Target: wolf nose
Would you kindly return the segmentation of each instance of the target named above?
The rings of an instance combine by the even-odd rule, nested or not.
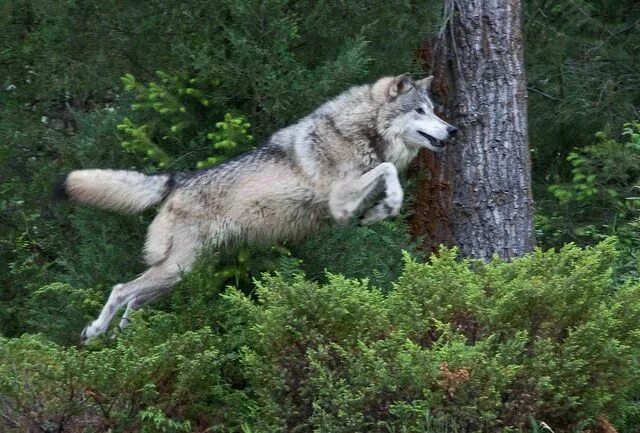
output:
[[[448,132],[451,137],[452,135],[452,137],[456,135],[459,129],[453,126],[448,126],[447,128],[447,132]]]

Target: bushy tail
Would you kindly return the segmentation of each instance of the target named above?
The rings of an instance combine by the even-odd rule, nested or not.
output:
[[[56,185],[55,194],[59,199],[65,199],[90,204],[102,208],[132,212],[141,211],[163,200],[173,188],[174,178],[171,174],[147,175],[135,171],[117,170],[88,169],[74,171],[70,173]]]

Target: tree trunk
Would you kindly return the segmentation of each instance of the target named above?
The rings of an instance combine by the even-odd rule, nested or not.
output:
[[[460,128],[454,143],[442,154],[423,151],[417,164],[428,175],[421,179],[412,227],[414,234],[423,236],[425,250],[432,251],[440,244],[459,246],[461,255],[489,260],[494,253],[506,260],[523,254],[533,249],[533,202],[531,193],[530,160],[528,142],[526,81],[524,67],[520,0],[445,0],[445,23],[432,47],[433,54],[431,64],[435,78],[432,89],[443,118]],[[428,64],[430,47],[425,46],[422,53]]]

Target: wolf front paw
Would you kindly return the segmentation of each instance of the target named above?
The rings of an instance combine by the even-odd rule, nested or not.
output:
[[[331,213],[333,218],[336,223],[341,224],[346,224],[352,219],[353,215],[353,211],[349,209],[341,209],[339,210],[332,210]]]
[[[389,188],[387,191],[387,195],[384,200],[367,209],[360,218],[359,225],[369,225],[385,219],[389,217],[397,216],[400,211],[403,199],[403,193],[402,189],[398,187],[399,188]]]
[[[399,208],[395,209],[390,206],[385,202],[382,202],[377,204],[369,209],[361,216],[359,221],[359,225],[363,226],[370,225],[383,220],[389,217],[398,215]]]

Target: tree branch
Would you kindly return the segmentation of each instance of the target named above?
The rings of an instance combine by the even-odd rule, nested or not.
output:
[[[602,41],[597,45],[588,50],[585,54],[586,57],[588,57],[596,51],[603,47],[607,43],[612,39],[636,27],[640,22],[640,18],[639,20],[634,21],[631,25],[620,30],[614,33],[610,33],[609,37],[608,37]]]
[[[554,101],[560,102],[562,100],[558,98],[557,98],[542,91],[538,89],[533,87],[527,86],[527,90],[538,94]]]

